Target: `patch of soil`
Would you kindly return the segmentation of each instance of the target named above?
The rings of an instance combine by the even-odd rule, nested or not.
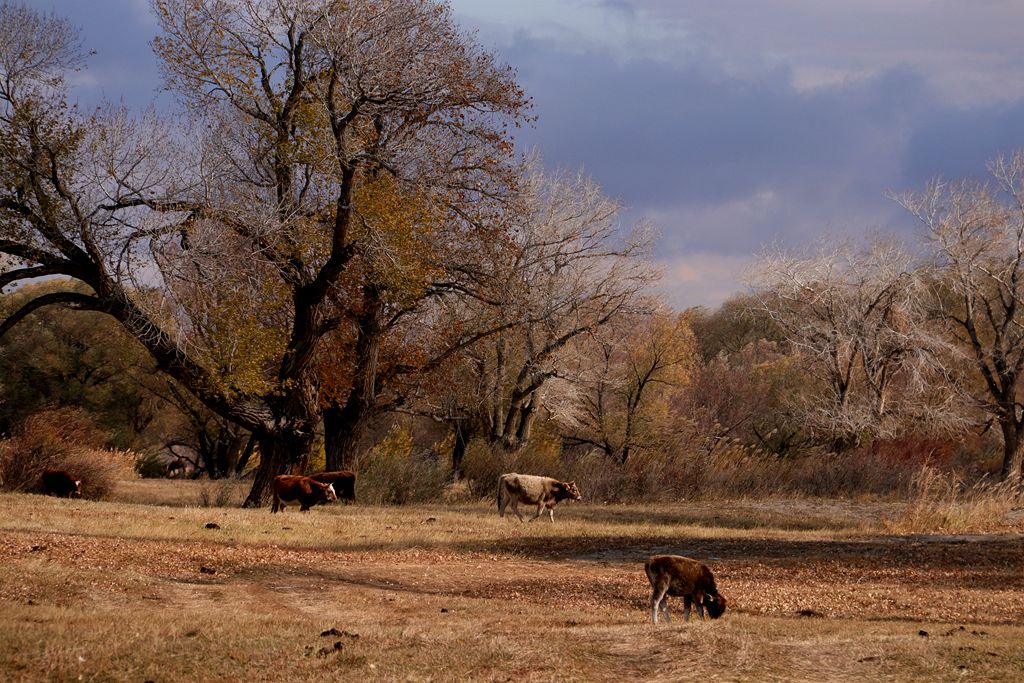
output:
[[[525,559],[521,547],[509,553],[431,550],[340,552],[271,547],[231,547],[207,541],[179,542],[142,541],[22,532],[0,532],[0,563],[45,561],[72,571],[108,571],[104,591],[127,595],[138,586],[129,577],[151,577],[165,587],[196,581],[198,567],[214,567],[219,587],[240,587],[272,601],[290,602],[295,596],[315,610],[322,588],[342,583],[388,595],[411,593],[501,600],[510,603],[556,604],[565,609],[610,609],[646,611],[650,590],[640,564],[647,555],[659,553],[683,554],[708,562],[733,611],[796,618],[802,613],[827,618],[857,618],[964,623],[1020,623],[1024,610],[1024,540],[1019,536],[920,537],[822,541],[699,539],[685,544],[653,541],[640,547],[624,538],[584,539],[576,543],[548,539],[550,558]],[[0,583],[0,599],[29,598],[10,583]]]

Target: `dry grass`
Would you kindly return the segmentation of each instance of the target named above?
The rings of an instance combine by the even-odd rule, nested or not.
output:
[[[1024,506],[1024,493],[1020,483],[1009,480],[1004,482],[982,481],[967,486],[959,477],[925,466],[916,475],[911,485],[911,500],[901,513],[886,521],[886,527],[893,531],[904,533],[940,532],[951,533],[963,533],[969,531],[986,531],[1000,528]]]
[[[1020,680],[1024,675],[1024,544],[1019,523],[999,535],[966,538],[878,536],[894,506],[877,503],[833,503],[781,500],[645,507],[563,505],[556,510],[556,524],[498,519],[492,505],[377,507],[359,505],[318,507],[306,514],[200,507],[203,483],[189,481],[126,481],[114,494],[123,501],[154,500],[163,503],[69,501],[22,494],[0,494],[0,680],[250,681],[343,679],[392,680]],[[647,621],[647,590],[639,562],[652,552],[680,552],[709,561],[733,607],[720,621],[652,627]],[[341,635],[320,636],[333,626]]]

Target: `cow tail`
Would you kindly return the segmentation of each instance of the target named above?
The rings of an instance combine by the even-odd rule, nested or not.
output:
[[[504,480],[499,476],[498,482],[497,501],[497,505],[500,511],[502,500],[502,496],[504,489]]]

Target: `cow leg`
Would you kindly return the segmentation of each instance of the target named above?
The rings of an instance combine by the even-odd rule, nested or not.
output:
[[[544,503],[542,502],[538,504],[536,514],[529,521],[533,521],[540,517],[545,508]]]
[[[519,511],[518,506],[518,499],[513,498],[511,503],[513,512],[516,514],[520,522],[524,522],[525,521],[522,515]]]
[[[690,618],[692,603],[693,600],[691,595],[685,595],[684,598],[684,621],[688,622]]]
[[[697,593],[695,601],[696,609],[701,621],[705,620],[704,608],[703,601],[705,596],[701,593]]]
[[[668,610],[666,594],[669,586],[667,584],[661,588],[655,587],[654,586],[650,600],[652,612],[652,623],[658,624],[658,616],[659,608],[664,610],[666,621],[668,621]]]
[[[553,507],[549,507],[551,508],[548,508],[549,516],[552,523],[553,523],[554,519],[553,518],[553,512],[554,508]]]

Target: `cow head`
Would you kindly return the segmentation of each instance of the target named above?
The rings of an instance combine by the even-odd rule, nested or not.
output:
[[[569,499],[579,501],[583,499],[574,481],[568,482],[560,482],[560,486],[562,490],[562,499]]]
[[[81,497],[81,488],[82,480],[74,480],[75,489],[69,495],[69,497]]]
[[[727,601],[724,595],[713,595],[705,594],[703,603],[708,612],[709,616],[713,619],[716,619],[722,616],[726,608]]]
[[[328,484],[325,489],[325,499],[329,502],[337,501],[337,496],[334,489],[333,484]]]

